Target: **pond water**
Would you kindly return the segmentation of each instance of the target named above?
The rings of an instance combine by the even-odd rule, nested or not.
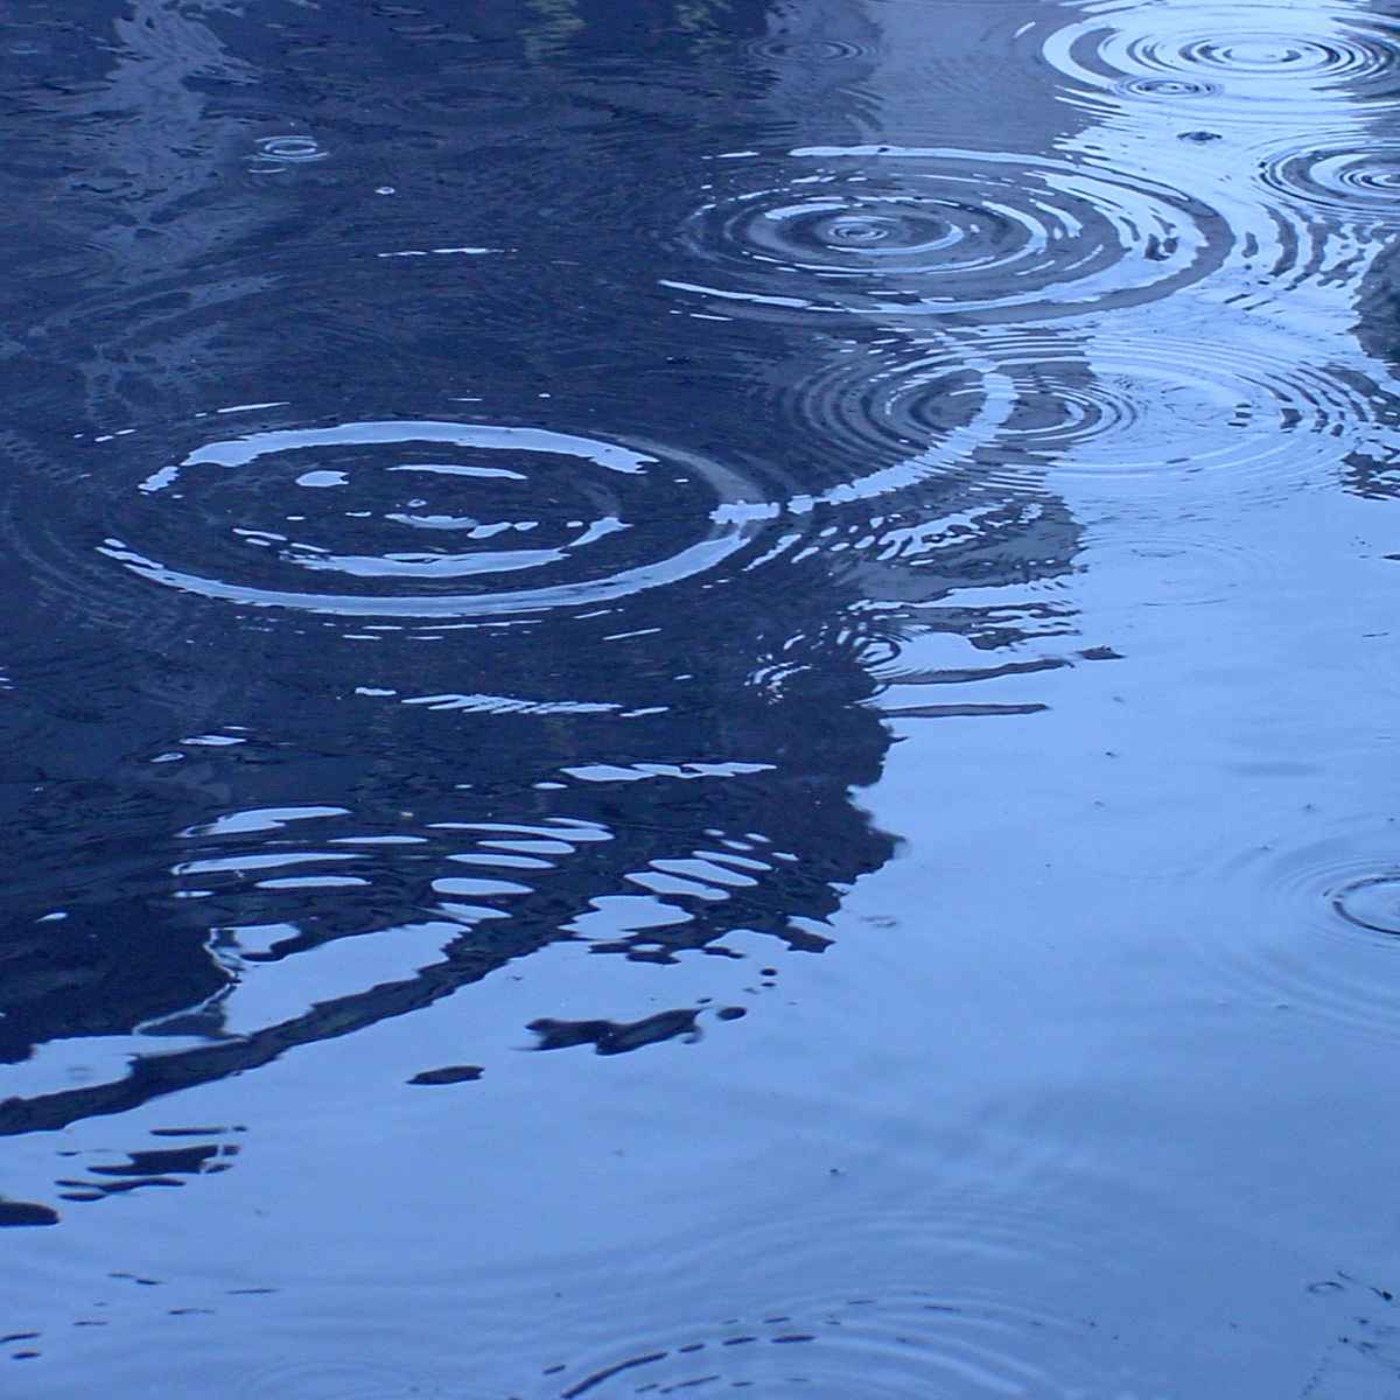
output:
[[[1382,1400],[1400,1395],[1400,1134],[1386,1126],[1400,1057],[1400,853],[1396,622],[1400,590],[1400,13],[1389,0],[401,0],[12,0],[0,49],[4,421],[0,423],[0,786],[6,855],[0,1005],[0,1391],[24,1397],[561,1400],[683,1393],[827,1397]]]

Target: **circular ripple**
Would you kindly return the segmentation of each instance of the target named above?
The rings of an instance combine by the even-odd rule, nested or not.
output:
[[[1308,366],[1284,347],[1277,353],[1238,346],[1221,363],[1202,359],[1197,342],[1154,339],[1097,339],[1081,348],[1024,340],[1008,344],[998,361],[1004,372],[1014,373],[1021,393],[1005,439],[1027,465],[1044,462],[1058,481],[1068,475],[1104,483],[1128,478],[1135,486],[1156,485],[1176,489],[1186,479],[1212,476],[1294,482],[1340,464],[1349,452],[1363,447],[1375,429],[1371,399],[1345,378]]]
[[[807,380],[792,396],[790,411],[840,459],[888,464],[827,490],[817,499],[833,503],[888,494],[940,475],[1003,489],[1026,490],[1070,478],[1174,489],[1197,477],[1299,481],[1335,467],[1379,441],[1380,391],[1353,375],[1307,365],[1303,347],[1266,340],[1234,347],[1228,357],[1203,358],[1195,341],[1095,337],[1091,342],[1047,333],[1003,332],[965,340],[854,350],[831,368]]]
[[[813,443],[813,475],[830,479],[823,490],[813,493],[814,500],[830,504],[895,496],[932,477],[981,478],[976,451],[994,442],[1014,411],[1017,384],[979,344],[939,340],[906,344],[854,345],[783,393],[774,406]]]
[[[1350,923],[1371,931],[1400,937],[1400,869],[1382,875],[1367,877],[1347,883],[1334,893],[1332,901],[1333,909]]]
[[[1092,577],[1112,579],[1125,612],[1154,607],[1193,607],[1219,604],[1247,589],[1259,587],[1272,565],[1269,555],[1239,540],[1238,534],[1215,534],[1197,524],[1189,530],[1152,535],[1136,529],[1125,539],[1117,520],[1104,527],[1086,530],[1075,564],[1078,571]]]
[[[696,1334],[679,1332],[549,1369],[535,1394],[563,1399],[682,1392],[690,1388],[753,1389],[760,1395],[792,1394],[848,1400],[850,1396],[925,1399],[1005,1395],[1060,1397],[1107,1393],[1103,1386],[1124,1378],[1098,1357],[1091,1327],[988,1299],[915,1294],[899,1298],[842,1298],[779,1310],[762,1318],[736,1318]]]
[[[944,589],[950,572],[992,587],[1028,582],[1064,571],[1059,531],[1046,516],[1039,477],[1002,471],[1004,432],[1016,409],[1018,385],[979,345],[940,340],[913,344],[882,342],[849,345],[821,369],[773,396],[771,413],[811,445],[807,462],[808,493],[789,495],[775,527],[791,562],[819,554],[836,577],[847,567],[861,569],[861,588],[910,603]],[[751,683],[775,692],[787,688],[792,671],[784,658],[756,668]]]
[[[1364,146],[1329,145],[1269,156],[1261,164],[1261,180],[1271,191],[1346,218],[1349,222],[1392,224],[1400,220],[1400,141],[1388,139],[1368,141]]]
[[[774,34],[751,42],[748,46],[749,52],[761,59],[781,64],[840,63],[868,57],[874,49],[848,40],[831,37]]]
[[[260,1396],[272,1393],[290,1400],[408,1400],[412,1397],[438,1393],[434,1378],[417,1371],[388,1366],[365,1357],[350,1358],[331,1355],[311,1360],[299,1354],[295,1359],[286,1359],[258,1365],[242,1378],[235,1392],[240,1395]]]
[[[450,618],[519,613],[603,602],[676,582],[713,568],[739,549],[764,511],[753,487],[728,468],[692,456],[533,428],[425,420],[387,420],[255,433],[206,444],[141,480],[113,514],[114,531],[98,552],[145,579],[193,594],[237,603],[333,615]]]
[[[259,139],[257,143],[259,157],[269,162],[288,163],[304,163],[324,159],[329,154],[313,137],[301,135],[282,135]]]
[[[1392,106],[1400,101],[1400,25],[1393,19],[1336,7],[1283,8],[1256,4],[1145,8],[1137,4],[1098,14],[1054,31],[1042,45],[1046,59],[1075,86],[1071,96],[1089,105],[1122,107],[1124,98],[1175,107],[1200,116],[1204,97],[1212,111],[1239,121],[1270,122],[1285,114],[1294,120],[1321,107]]]
[[[1206,949],[1212,961],[1225,957],[1227,974],[1252,1000],[1263,998],[1277,1009],[1322,1019],[1393,1042],[1400,1031],[1400,836],[1394,822],[1344,822],[1328,836],[1301,841],[1283,840],[1262,846],[1237,862],[1232,875],[1245,886],[1241,901],[1249,914],[1234,924],[1235,936],[1221,941],[1213,936]]]
[[[1155,78],[1145,77],[1127,80],[1117,85],[1117,90],[1130,95],[1176,98],[1213,96],[1220,91],[1218,85],[1210,82],[1180,78]]]
[[[699,281],[683,275],[663,285],[772,314],[799,311],[961,314],[978,319],[1038,319],[1139,303],[1163,296],[1219,267],[1233,239],[1223,219],[1191,197],[1146,180],[1066,161],[941,149],[881,147],[800,148],[779,161],[735,162],[746,178],[689,217],[682,235],[687,252],[720,275]]]

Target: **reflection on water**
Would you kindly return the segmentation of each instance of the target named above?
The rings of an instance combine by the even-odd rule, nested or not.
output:
[[[115,1109],[428,1004],[555,939],[585,940],[594,950],[662,964],[696,951],[724,955],[729,932],[763,933],[790,949],[819,951],[842,889],[889,858],[893,841],[870,827],[848,794],[877,778],[889,739],[879,709],[977,712],[977,680],[1064,663],[1042,653],[1009,662],[1065,611],[1015,597],[1032,580],[1065,572],[1075,528],[1048,500],[994,501],[911,466],[889,494],[753,511],[754,540],[715,524],[717,490],[734,510],[742,483],[715,467],[547,432],[404,421],[225,440],[126,489],[132,498],[193,496],[198,467],[274,501],[314,475],[307,512],[373,473],[351,504],[378,504],[429,488],[474,516],[452,517],[453,553],[377,556],[308,552],[311,571],[329,567],[364,588],[359,594],[290,592],[161,569],[105,542],[94,553],[134,572],[131,597],[116,605],[111,573],[98,616],[157,621],[160,607],[253,604],[260,674],[190,676],[201,728],[217,710],[238,716],[202,733],[156,732],[112,773],[67,773],[37,784],[23,811],[34,849],[19,883],[38,931],[16,945],[5,1028],[14,1059],[43,1045],[0,1115],[13,1132]],[[500,521],[470,502],[503,489],[560,518],[586,505],[624,534],[690,528],[637,506],[623,525],[608,475],[630,490],[650,473],[681,511],[690,488],[706,490],[697,519],[720,547],[705,574],[676,565],[684,552],[662,541],[651,553],[669,561],[519,590],[518,571],[576,571],[570,550],[500,549]],[[213,536],[170,535],[208,567],[217,533],[276,578],[311,548],[225,521]],[[110,831],[125,794],[134,812],[121,866],[97,872],[89,889],[60,883],[95,824]],[[63,1090],[66,1037],[100,1036],[117,1077]],[[248,470],[262,451],[286,454],[288,466],[271,476]],[[95,578],[59,554],[52,567],[67,585]],[[211,647],[228,623],[214,615],[189,640]],[[301,516],[299,531],[356,527]],[[467,572],[496,591],[457,593]],[[542,459],[560,487],[525,476]],[[923,638],[942,639],[928,665],[917,660]],[[951,602],[973,588],[996,602]],[[180,697],[158,697],[168,725]],[[132,979],[132,991],[114,999],[114,978]],[[82,589],[59,602],[86,612]],[[381,532],[389,513],[378,509],[366,529]],[[50,964],[72,962],[56,986]]]
[[[211,1393],[394,1394],[448,1382],[443,1352],[403,1341],[469,1284],[396,1277],[418,1250],[473,1253],[486,1394],[605,1395],[699,1387],[906,1395],[1179,1394],[1167,1335],[1100,1330],[1088,1294],[1145,1309],[1137,1288],[1205,1220],[1238,1228],[1207,1191],[1178,1205],[1169,1166],[1133,1181],[1122,1098],[1172,1120],[1163,1051],[1092,1065],[1095,1036],[1155,1026],[1165,1004],[1274,999],[1324,1031],[1392,1044],[1397,854],[1373,799],[1255,840],[1245,785],[1201,780],[1193,705],[1268,705],[1282,667],[1268,628],[1294,616],[1324,691],[1359,646],[1313,579],[1350,579],[1350,544],[1390,502],[1399,442],[1393,328],[1395,20],[1354,5],[1256,5],[552,0],[258,7],[23,0],[1,59],[14,138],[0,172],[10,207],[0,577],[6,588],[0,793],[11,863],[0,957],[0,1130],[16,1153],[0,1221],[87,1252],[26,1261],[59,1303],[12,1296],[11,1356],[38,1365],[65,1351],[25,1311],[87,1327],[89,1276],[182,1292],[165,1316],[215,1317],[294,1262],[273,1247],[251,1280],[169,1248],[159,1278],[126,1267],[134,1220],[195,1232],[219,1200],[338,1241],[335,1261]],[[143,1361],[117,1329],[53,1385],[101,1362],[116,1395],[144,1393]],[[1165,945],[1146,942],[1161,910],[1253,909],[1248,929],[1209,917]],[[1069,1009],[1146,966],[1163,1001]],[[335,1209],[365,1173],[384,1214],[352,1222]],[[162,1350],[167,1385],[201,1363],[198,1340]],[[345,1341],[373,1317],[382,1375]],[[253,1166],[291,1119],[301,1155]],[[1347,765],[1369,742],[1350,731],[1316,765]],[[1037,1049],[1035,1008],[1076,1024]],[[639,1167],[588,1158],[605,1140],[630,1143]],[[773,1217],[768,1182],[811,1167]],[[579,1111],[585,1125],[565,1149],[535,1152]],[[1269,756],[1238,773],[1310,773]],[[648,1290],[656,1258],[689,1261]]]
[[[206,244],[115,295],[96,277],[82,316],[110,330],[93,354],[61,306],[40,325],[50,353],[74,357],[88,380],[84,408],[15,435],[7,533],[53,616],[15,649],[48,689],[23,698],[39,748],[16,777],[33,783],[18,820],[34,849],[18,888],[44,935],[19,941],[5,1027],[12,1060],[26,1059],[3,1119],[16,1132],[114,1111],[429,1004],[558,938],[665,964],[741,930],[815,952],[842,892],[894,850],[848,796],[877,777],[889,738],[880,716],[1034,712],[1037,699],[979,699],[976,683],[1065,664],[1051,638],[1069,631],[1067,607],[1026,587],[1066,573],[1076,528],[1031,470],[1005,487],[966,465],[1006,427],[1017,393],[974,346],[944,352],[861,328],[816,342],[802,325],[675,334],[645,263],[618,297],[639,231],[601,221],[654,139],[649,129],[613,137],[605,183],[553,155],[558,121],[607,77],[594,63],[515,86],[531,122],[458,134],[448,104],[419,95],[439,178],[345,169],[333,133],[357,121],[361,86],[324,93],[323,135],[248,135],[234,84],[213,113],[172,58],[163,69],[183,100],[168,113],[134,105],[118,147],[132,164],[214,119],[251,173],[313,180],[262,194],[224,166],[244,228],[208,222]],[[753,40],[726,26],[727,61],[643,74],[681,105],[666,133],[684,174],[711,163],[715,131],[698,118],[742,50],[766,57],[777,39]],[[589,25],[533,12],[490,38],[534,60]],[[587,260],[533,253],[563,208],[594,215]],[[854,441],[797,433],[837,379]],[[95,838],[112,842],[88,889],[62,880]],[[133,662],[115,680],[96,638],[126,635]],[[849,399],[874,383],[872,356],[891,363],[890,402]],[[262,41],[253,23],[237,36],[251,48],[218,69],[244,74]],[[412,47],[424,33],[388,22],[383,41]],[[106,1066],[71,1088],[73,1053]],[[211,20],[187,58],[208,70]],[[676,210],[683,201],[651,174],[651,198]],[[53,655],[54,629],[95,640]],[[691,15],[665,38],[716,32]],[[548,177],[552,207],[519,197]],[[608,1032],[612,1048],[636,1048],[651,1037]],[[138,34],[116,72],[146,61]],[[480,62],[462,60],[460,82],[480,85]]]

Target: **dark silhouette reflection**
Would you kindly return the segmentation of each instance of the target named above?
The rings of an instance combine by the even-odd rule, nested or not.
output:
[[[695,952],[739,956],[724,941],[735,930],[771,936],[790,948],[818,952],[845,888],[889,859],[894,841],[869,825],[849,794],[877,777],[889,739],[873,670],[898,649],[900,617],[861,621],[858,595],[820,551],[782,578],[730,576],[724,588],[672,589],[599,618],[559,617],[502,630],[396,641],[371,664],[325,628],[272,627],[256,673],[233,689],[219,675],[188,678],[214,687],[200,719],[222,707],[233,723],[183,737],[175,704],[159,739],[112,717],[95,721],[114,743],[140,750],[102,775],[43,782],[25,805],[4,985],[3,1052],[12,1061],[59,1037],[141,1035],[121,1047],[139,1057],[115,1077],[0,1104],[0,1130],[49,1128],[264,1063],[296,1045],[347,1033],[428,1004],[559,938],[585,939],[595,952],[664,964]],[[1043,513],[1031,528],[1014,519],[1000,540],[981,533],[906,589],[906,605],[1065,568],[1073,527]],[[343,992],[336,974],[292,1016],[261,1011],[258,990],[283,965],[335,943],[378,943],[365,984]],[[691,1027],[696,1012],[677,1010],[671,1027],[585,1025],[576,1037],[616,1053]],[[980,606],[954,612],[951,622],[989,649],[1008,620]],[[167,605],[192,618],[212,605],[153,589],[151,618]],[[966,673],[922,677],[965,688]],[[477,688],[487,679],[500,704],[482,703]]]
[[[1368,354],[1400,374],[1400,246],[1392,240],[1379,248],[1370,264],[1358,300],[1360,314],[1358,337]]]
[[[1388,231],[1389,237],[1379,237],[1370,254],[1357,299],[1357,338],[1369,358],[1389,371],[1390,387],[1383,400],[1377,400],[1377,415],[1393,439],[1400,440],[1400,393],[1396,392],[1400,374],[1400,243],[1395,242],[1394,231],[1400,224],[1399,213]],[[1359,495],[1376,498],[1400,497],[1400,447],[1387,452],[1358,456],[1350,462],[1347,477],[1349,487]]]
[[[88,1164],[86,1176],[60,1179],[61,1197],[73,1201],[92,1201],[152,1187],[180,1187],[191,1177],[216,1174],[228,1170],[239,1150],[237,1145],[215,1141],[201,1141],[188,1145],[151,1148],[131,1152],[125,1161]]]
[[[1079,531],[1063,504],[1037,486],[1035,453],[1000,483],[985,478],[978,386],[949,335],[950,368],[920,369],[914,418],[828,435],[793,405],[843,357],[926,360],[928,333],[722,319],[661,289],[654,271],[719,152],[791,136],[785,118],[755,131],[740,100],[769,89],[803,26],[758,4],[370,5],[350,19],[300,7],[158,6],[137,2],[77,36],[37,5],[23,17],[69,76],[11,87],[33,141],[33,167],[3,176],[31,207],[48,198],[34,275],[13,306],[29,371],[53,369],[7,427],[0,584],[34,605],[14,619],[4,663],[12,738],[0,766],[13,869],[0,957],[0,1056],[22,1072],[0,1107],[0,1134],[45,1130],[133,1107],[422,1008],[561,939],[645,965],[748,956],[740,941],[817,954],[845,892],[895,852],[853,794],[878,778],[891,737],[887,717],[1026,714],[1039,700],[982,699],[978,685],[1068,663],[1051,640],[1073,628],[1048,583],[1070,570]],[[698,1005],[667,989],[645,1019],[536,1017],[536,1044],[618,1055],[740,1017],[745,1007]],[[89,1201],[224,1170],[236,1150],[214,1129],[189,1145],[149,1145],[63,1177],[66,1198]],[[425,1069],[418,1084],[466,1083],[478,1066]],[[788,73],[782,80],[812,102],[818,87]]]
[[[57,1212],[50,1207],[35,1203],[13,1201],[0,1198],[0,1228],[24,1228],[57,1224],[60,1218]]]
[[[697,1023],[700,1013],[698,1008],[678,1008],[654,1014],[631,1023],[621,1023],[601,1020],[569,1021],[541,1017],[528,1026],[539,1038],[539,1049],[559,1049],[591,1044],[598,1053],[604,1055],[627,1053],[645,1046],[677,1038],[694,1038],[698,1033]]]
[[[1349,134],[1299,152],[1298,168],[1281,185],[1313,225],[1314,235],[1340,250],[1333,256],[1343,269],[1337,285],[1354,287],[1355,337],[1365,357],[1370,382],[1357,375],[1360,390],[1374,414],[1381,437],[1377,449],[1351,455],[1343,476],[1347,489],[1360,496],[1378,500],[1400,497],[1400,241],[1400,202],[1393,197],[1396,154],[1393,110],[1385,105],[1378,110],[1359,99],[1347,112]],[[1395,12],[1383,1],[1358,7],[1358,13],[1383,20]],[[1328,156],[1340,157],[1344,176],[1327,173]]]

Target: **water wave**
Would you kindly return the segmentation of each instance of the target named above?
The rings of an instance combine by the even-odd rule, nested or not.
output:
[[[119,505],[99,553],[145,579],[201,596],[252,606],[361,617],[471,618],[603,603],[712,570],[742,547],[767,512],[755,488],[729,467],[684,452],[636,447],[537,428],[431,420],[381,420],[258,432],[208,443],[146,475]]]
[[[887,860],[891,843],[841,798],[887,742],[876,718],[856,708],[833,708],[810,742],[841,745],[831,777],[813,770],[785,709],[753,703],[736,677],[722,719],[703,708],[678,725],[666,706],[619,716],[614,705],[459,707],[444,695],[401,697],[375,687],[352,733],[357,753],[382,752],[386,733],[401,729],[415,776],[377,788],[358,765],[341,786],[323,769],[317,794],[283,766],[295,716],[280,717],[277,744],[250,733],[198,734],[160,757],[128,815],[105,790],[76,793],[69,784],[26,814],[33,833],[15,896],[29,933],[12,948],[0,1057],[8,1061],[0,1106],[0,1136],[122,1111],[173,1090],[256,1069],[299,1045],[342,1036],[425,1007],[560,939],[640,963],[669,963],[704,954],[743,963],[745,954],[725,944],[731,934],[774,938],[771,953],[826,945],[815,931],[839,901],[838,887]],[[55,956],[96,945],[105,951],[88,976],[73,975],[56,995],[46,971]],[[150,839],[151,806],[207,813],[158,843]],[[814,802],[842,837],[834,853],[806,848],[804,832]],[[66,868],[80,846],[95,873],[54,902],[51,871]],[[83,822],[100,809],[111,827],[110,847],[94,847]],[[638,1049],[652,1042],[619,1021],[613,1049]],[[592,1007],[544,1005],[529,1010],[576,1021]],[[326,732],[316,698],[304,696],[310,734]],[[245,802],[210,808],[236,782]],[[82,1041],[66,1036],[74,1013],[90,1027]],[[75,1079],[74,1054],[88,1067]]]
[[[1118,5],[1052,31],[1042,42],[1043,57],[1069,82],[1068,98],[1095,111],[1117,112],[1146,103],[1188,120],[1259,125],[1335,112],[1338,104],[1372,112],[1390,112],[1400,105],[1400,21],[1332,3],[1304,7],[1246,4],[1171,6]]]
[[[1313,141],[1304,149],[1291,148],[1266,154],[1260,161],[1259,178],[1270,193],[1308,208],[1322,211],[1345,224],[1393,229],[1400,224],[1400,140],[1393,138],[1369,138],[1363,141]]]
[[[846,344],[817,369],[771,396],[772,408],[809,441],[813,489],[806,498],[829,504],[884,501],[895,504],[910,490],[935,477],[979,480],[978,450],[994,443],[1014,412],[1018,386],[976,339],[884,339]]]
[[[839,1296],[777,1307],[765,1315],[731,1318],[707,1328],[654,1335],[548,1369],[532,1394],[566,1400],[650,1393],[673,1394],[696,1388],[753,1388],[762,1395],[790,1394],[832,1398],[858,1395],[904,1400],[1004,1395],[1063,1397],[1108,1393],[1103,1387],[1123,1380],[1095,1340],[1092,1326],[991,1298],[930,1293],[888,1297]]]
[[[1146,489],[1177,489],[1194,478],[1260,480],[1269,485],[1325,480],[1354,454],[1394,447],[1393,396],[1352,370],[1308,363],[1306,348],[1286,337],[1252,334],[1235,345],[1229,358],[1203,359],[1196,341],[1159,336],[1061,335],[1046,331],[1007,330],[973,336],[854,348],[793,391],[789,411],[836,459],[890,462],[822,493],[823,502],[892,498],[892,509],[918,483],[945,477],[982,492],[1041,490],[1067,478]]]
[[[325,160],[331,153],[312,136],[304,134],[285,134],[259,138],[255,144],[255,152],[248,158],[249,169],[255,173],[275,173],[295,166]]]
[[[663,280],[663,286],[730,306],[776,315],[815,311],[956,315],[978,320],[1042,319],[1137,304],[1169,295],[1219,267],[1233,243],[1228,223],[1196,198],[1142,177],[1065,160],[928,147],[802,147],[780,157],[747,155],[731,163],[714,197],[682,223],[681,245],[696,265]]]
[[[1050,354],[1035,348],[1008,359],[1000,337],[849,345],[813,375],[746,391],[756,412],[799,428],[812,447],[799,461],[735,450],[712,455],[654,445],[644,437],[576,434],[549,427],[425,418],[372,419],[317,426],[262,426],[297,419],[286,404],[254,404],[239,410],[258,426],[232,436],[209,436],[221,416],[201,415],[199,425],[98,434],[62,448],[63,509],[35,524],[21,480],[13,485],[4,531],[47,589],[78,600],[83,616],[132,616],[144,607],[143,593],[112,585],[123,578],[260,611],[359,620],[359,637],[381,640],[406,619],[432,627],[603,608],[690,582],[703,587],[777,565],[850,554],[906,562],[938,536],[954,552],[974,543],[984,521],[1004,540],[996,494],[1038,492],[1037,469],[1005,466],[1025,428],[1027,356]],[[188,630],[189,616],[150,615],[142,626]],[[519,696],[492,690],[478,703],[516,709]],[[38,475],[53,480],[53,465],[31,448]],[[551,404],[549,422],[569,416]]]
[[[754,56],[777,65],[841,64],[870,58],[877,50],[875,45],[841,37],[807,34],[777,32],[749,42],[746,49]]]
[[[1378,819],[1335,819],[1308,837],[1301,832],[1264,843],[1232,864],[1228,874],[1247,888],[1253,917],[1233,926],[1233,935],[1223,939],[1215,929],[1207,949],[1211,961],[1227,979],[1233,995],[1286,1015],[1316,1018],[1392,1044],[1400,1034],[1400,848],[1392,823]]]
[[[1222,533],[1196,523],[1189,532],[1136,528],[1127,535],[1114,522],[1086,530],[1078,566],[1083,571],[1111,571],[1123,580],[1135,607],[1190,607],[1218,605],[1261,583],[1273,566],[1266,552],[1241,540],[1237,532]]]

